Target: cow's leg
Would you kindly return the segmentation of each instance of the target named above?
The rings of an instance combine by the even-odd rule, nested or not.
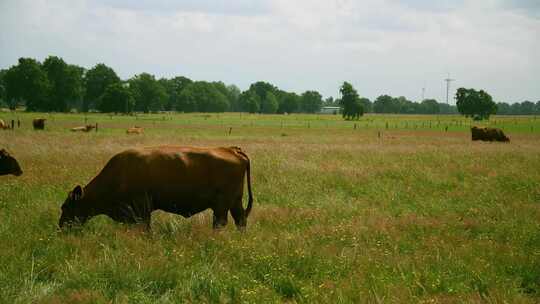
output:
[[[212,210],[214,211],[213,218],[213,228],[216,229],[224,228],[227,224],[228,218],[227,220],[228,210],[224,208],[217,208]]]
[[[241,198],[237,200],[236,201],[234,205],[233,203],[233,207],[230,210],[233,218],[237,227],[240,231],[244,231],[247,224],[247,220],[245,215],[245,211],[243,208],[242,204],[242,200]]]

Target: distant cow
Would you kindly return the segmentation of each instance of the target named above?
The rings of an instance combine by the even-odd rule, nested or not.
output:
[[[0,129],[10,129],[10,126],[7,124],[1,119],[0,120]]]
[[[144,133],[144,129],[142,127],[138,127],[136,126],[134,127],[128,128],[126,131],[127,134],[140,134]]]
[[[504,134],[502,130],[497,128],[479,127],[475,126],[471,127],[471,137],[473,141],[477,140],[488,141],[495,141],[508,142],[510,141],[508,137]]]
[[[20,176],[23,173],[16,159],[8,153],[5,149],[1,149],[0,152],[0,175],[5,175],[12,174],[16,176]]]
[[[213,209],[213,225],[214,229],[226,226],[229,210],[239,229],[245,229],[247,218],[252,208],[253,201],[250,177],[250,159],[239,147],[202,148],[165,146],[156,148],[133,149],[122,152],[112,157],[98,175],[85,187],[77,186],[71,191],[62,206],[62,212],[59,222],[61,228],[76,223],[84,224],[87,220],[97,215],[104,214],[116,221],[126,223],[142,223],[150,227],[151,213],[156,209],[181,215],[187,218],[207,209]],[[244,182],[246,174],[249,199],[245,211],[242,205]]]
[[[71,131],[74,132],[87,132],[91,131],[91,130],[96,128],[96,126],[92,125],[85,125],[87,126],[83,126],[71,128]]]
[[[45,123],[46,119],[42,118],[36,118],[38,119],[33,119],[33,126],[34,130],[44,130],[45,126]]]

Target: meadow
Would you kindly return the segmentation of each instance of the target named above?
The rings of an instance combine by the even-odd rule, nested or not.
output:
[[[494,116],[488,121],[477,124],[501,127],[511,139],[510,143],[471,142],[470,120],[459,116],[397,115],[366,115],[358,121],[345,121],[334,115],[178,114],[154,114],[123,116],[68,114],[0,113],[0,120],[21,119],[21,129],[0,131],[0,147],[7,148],[19,161],[24,172],[21,177],[0,176],[0,303],[446,303],[540,303],[540,120],[535,117]],[[74,185],[88,183],[114,154],[128,148],[165,144],[204,146],[240,146],[251,157],[254,204],[245,233],[237,231],[231,218],[223,231],[213,232],[211,211],[206,211],[188,219],[161,212],[154,212],[150,232],[119,224],[103,216],[95,218],[78,230],[59,232],[57,227],[61,205]],[[86,122],[99,125],[98,132],[74,133],[68,130]],[[45,131],[32,131],[31,120],[38,117],[48,118]],[[125,129],[137,125],[145,128],[144,135],[126,135]]]

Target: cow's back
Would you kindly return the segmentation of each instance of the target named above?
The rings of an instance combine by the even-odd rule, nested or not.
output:
[[[136,149],[127,150],[116,155],[110,160],[100,173],[91,183],[97,184],[93,188],[104,189],[110,193],[111,197],[138,197],[142,194],[149,195],[156,204],[165,204],[176,203],[184,206],[195,205],[204,209],[220,196],[235,195],[238,191],[241,195],[247,162],[234,148],[207,148],[167,146],[163,147]]]

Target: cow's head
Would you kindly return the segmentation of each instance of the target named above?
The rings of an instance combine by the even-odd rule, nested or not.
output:
[[[82,225],[87,221],[88,217],[87,211],[82,201],[84,196],[84,192],[82,186],[78,185],[71,191],[63,204],[61,208],[62,212],[59,222],[59,228],[70,227],[78,224]]]
[[[9,154],[5,149],[1,149],[0,152],[0,175],[3,175],[12,174],[16,176],[20,176],[23,173],[16,159]]]

